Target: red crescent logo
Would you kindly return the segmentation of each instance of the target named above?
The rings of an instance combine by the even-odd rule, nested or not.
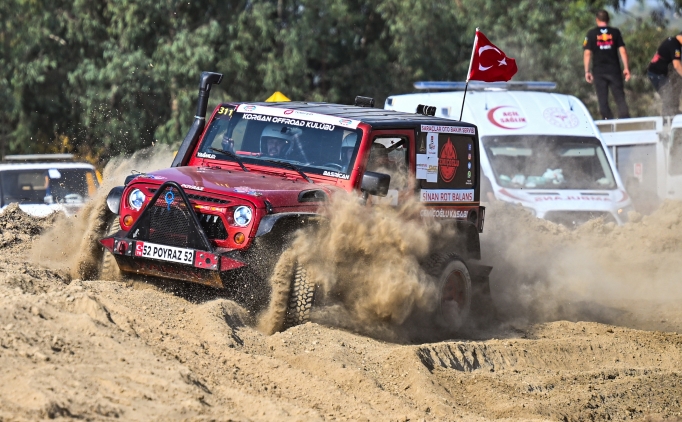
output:
[[[494,107],[488,111],[487,116],[488,120],[494,125],[503,129],[519,129],[526,126],[527,122],[525,116],[522,115],[520,110],[516,107],[504,105],[502,106]]]

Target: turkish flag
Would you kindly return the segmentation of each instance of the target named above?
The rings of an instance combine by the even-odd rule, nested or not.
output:
[[[477,30],[468,77],[468,80],[475,80],[487,82],[509,81],[517,71],[516,63],[514,59],[506,56],[501,50],[489,41],[483,33]]]

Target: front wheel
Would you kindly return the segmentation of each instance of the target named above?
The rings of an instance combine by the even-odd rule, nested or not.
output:
[[[114,255],[111,251],[105,250],[103,253],[100,268],[100,279],[105,280],[120,280],[122,276]],[[107,225],[106,236],[110,236],[120,231],[120,223],[118,214],[110,218]]]
[[[296,262],[294,269],[294,273],[289,296],[284,324],[284,329],[303,324],[309,321],[314,299],[315,291],[315,284],[311,282],[310,278],[307,271],[300,263]]]

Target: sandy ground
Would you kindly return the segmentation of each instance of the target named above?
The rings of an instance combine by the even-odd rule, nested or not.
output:
[[[58,216],[35,220],[13,206],[0,215],[0,421],[51,419],[118,420],[561,420],[681,420],[682,404],[682,312],[680,305],[682,282],[682,204],[667,204],[650,218],[633,215],[634,222],[620,228],[598,222],[573,232],[532,218],[515,208],[493,206],[489,214],[484,245],[488,263],[495,266],[491,286],[500,315],[494,322],[470,327],[455,339],[423,344],[384,341],[356,333],[363,330],[356,325],[344,330],[312,322],[269,336],[254,329],[255,319],[235,303],[201,287],[80,279],[71,264],[78,248],[63,249],[65,237],[76,243],[85,237],[77,217],[67,224]],[[511,216],[519,228],[508,225]]]

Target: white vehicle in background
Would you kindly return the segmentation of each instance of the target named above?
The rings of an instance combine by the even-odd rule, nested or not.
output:
[[[574,96],[545,92],[555,88],[555,83],[540,82],[478,83],[470,81],[461,120],[477,125],[481,144],[481,170],[490,182],[491,197],[495,199],[520,204],[539,217],[571,227],[581,224],[593,218],[603,217],[606,222],[626,223],[628,211],[633,210],[632,204],[597,128],[584,104]],[[462,105],[465,84],[461,82],[417,82],[415,88],[446,91],[388,96],[385,103],[387,109],[414,113],[419,104],[435,106],[437,117],[458,119]],[[487,183],[483,177],[482,193]]]
[[[13,203],[18,203],[21,209],[28,214],[39,217],[45,216],[57,211],[62,211],[69,215],[73,215],[82,208],[86,200],[94,195],[101,181],[96,170],[91,164],[74,162],[72,154],[42,154],[40,155],[14,155],[6,156],[0,164],[0,212]]]
[[[626,189],[632,196],[636,209],[644,213],[649,213],[656,209],[663,199],[682,200],[682,115],[678,115],[673,118],[649,117],[596,121],[597,126],[600,130],[603,138],[615,160],[619,172],[625,183]]]

